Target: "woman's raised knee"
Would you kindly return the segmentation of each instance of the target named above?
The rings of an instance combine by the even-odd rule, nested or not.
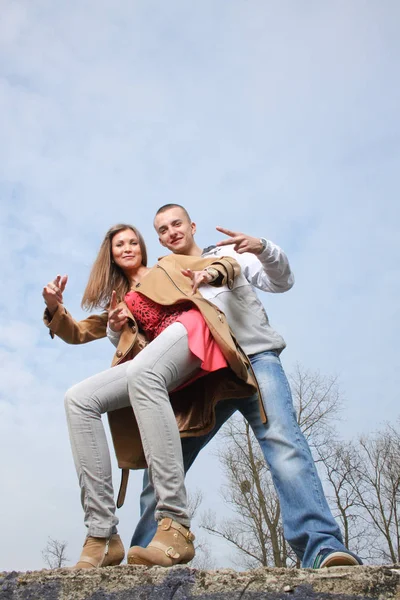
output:
[[[65,411],[70,413],[89,412],[100,413],[97,401],[93,398],[87,395],[85,395],[81,389],[79,384],[77,384],[68,389],[65,395],[64,400]]]
[[[76,386],[71,386],[73,387],[69,388],[65,394],[64,398],[64,402],[65,410],[68,412],[72,410],[72,409],[76,407],[76,395],[74,391]]]

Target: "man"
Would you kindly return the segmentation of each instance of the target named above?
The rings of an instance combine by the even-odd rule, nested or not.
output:
[[[280,501],[285,537],[305,567],[319,568],[342,565],[360,565],[360,559],[344,547],[340,530],[329,509],[310,450],[297,422],[288,382],[278,356],[285,346],[283,338],[271,328],[265,311],[252,286],[275,294],[291,289],[294,281],[286,255],[272,242],[217,227],[218,231],[227,235],[227,239],[202,252],[194,238],[196,227],[183,206],[169,203],[158,210],[154,220],[154,225],[162,245],[174,253],[196,256],[215,257],[226,255],[233,256],[241,264],[242,272],[230,290],[230,286],[215,287],[203,284],[209,279],[205,276],[188,272],[204,297],[216,304],[224,313],[239,343],[249,357],[260,387],[268,419],[265,425],[261,421],[257,397],[222,402],[217,405],[215,429],[207,436],[182,439],[182,446],[186,471],[190,468],[199,452],[212,438],[231,415],[238,410],[250,424],[270,470]],[[146,546],[154,534],[156,523],[153,516],[156,502],[152,488],[145,473],[143,491],[141,497],[141,516],[130,545]],[[114,322],[110,317],[110,327],[119,329],[117,313]]]

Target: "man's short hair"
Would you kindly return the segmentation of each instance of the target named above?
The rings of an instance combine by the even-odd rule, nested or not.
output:
[[[191,219],[189,214],[187,210],[181,205],[173,203],[169,203],[162,206],[158,209],[155,215],[155,217],[159,214],[173,208],[178,208],[182,209],[186,216],[189,222],[191,223]]]

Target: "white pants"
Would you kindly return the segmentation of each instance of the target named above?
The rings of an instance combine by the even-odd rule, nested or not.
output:
[[[108,537],[117,531],[118,520],[116,516],[109,450],[101,417],[104,413],[132,405],[139,428],[151,480],[154,487],[157,500],[155,519],[170,517],[186,526],[190,526],[184,482],[184,470],[180,437],[174,414],[170,404],[168,392],[178,387],[199,371],[202,362],[189,351],[187,329],[179,322],[169,326],[131,361],[119,365],[87,379],[69,389],[65,398],[65,406],[72,450],[81,489],[81,499],[89,535],[96,537]]]

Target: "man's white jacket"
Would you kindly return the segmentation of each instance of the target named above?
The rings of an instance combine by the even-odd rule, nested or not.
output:
[[[228,322],[237,340],[247,355],[253,355],[265,351],[275,351],[279,354],[286,345],[284,339],[270,326],[267,314],[254,288],[273,293],[281,293],[290,289],[294,283],[294,278],[286,254],[276,245],[268,241],[265,249],[259,256],[249,253],[240,254],[235,251],[233,246],[213,247],[205,249],[202,256],[207,257],[233,256],[241,266],[241,274],[235,278],[232,290],[226,286],[216,287],[204,284],[200,286],[199,290],[204,297],[212,302],[225,313]]]

